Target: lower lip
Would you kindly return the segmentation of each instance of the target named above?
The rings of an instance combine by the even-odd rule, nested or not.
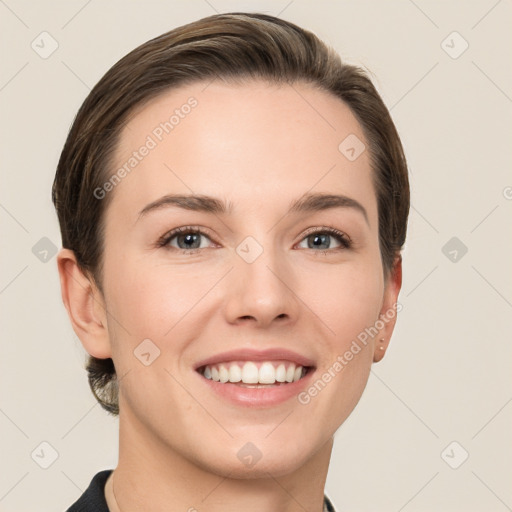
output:
[[[256,388],[243,387],[232,383],[221,383],[204,377],[200,373],[196,372],[202,381],[216,393],[222,397],[237,405],[256,408],[271,407],[285,402],[298,395],[311,381],[314,370],[310,369],[306,375],[298,381],[281,385]]]

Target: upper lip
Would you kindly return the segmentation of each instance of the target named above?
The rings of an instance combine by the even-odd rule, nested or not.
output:
[[[218,353],[199,362],[195,365],[195,370],[207,365],[212,365],[220,363],[238,360],[255,361],[286,360],[304,367],[314,367],[314,361],[302,355],[290,350],[283,348],[270,348],[265,350],[247,349],[241,349]]]

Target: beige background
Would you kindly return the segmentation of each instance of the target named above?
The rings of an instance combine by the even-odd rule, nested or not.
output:
[[[41,1],[1,0],[0,5],[2,60],[0,81],[2,186],[0,195],[1,249],[0,301],[2,314],[0,424],[2,455],[0,511],[63,511],[81,494],[97,471],[116,466],[118,422],[103,412],[90,393],[82,365],[84,352],[71,328],[61,301],[52,243],[60,248],[60,233],[49,195],[56,165],[72,119],[90,89],[118,59],[139,44],[174,27],[210,14],[237,10],[266,11],[312,30],[350,61],[370,68],[403,139],[411,170],[412,202],[408,239],[404,254],[404,281],[400,300],[403,306],[389,351],[381,363],[374,365],[367,388],[353,414],[338,430],[326,490],[341,512],[512,511],[512,385],[511,381],[512,255],[512,185],[510,141],[512,133],[511,0],[448,1],[222,1]],[[59,44],[55,52],[44,60],[30,45],[45,37],[45,49],[51,49],[51,38],[39,34],[45,30]],[[39,465],[50,463],[53,449],[59,456],[46,470]],[[467,41],[469,48],[455,59]]]

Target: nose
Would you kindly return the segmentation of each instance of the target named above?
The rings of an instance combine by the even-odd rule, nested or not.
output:
[[[228,322],[232,324],[248,323],[260,327],[266,327],[276,322],[282,325],[296,321],[299,311],[299,300],[294,290],[297,285],[293,280],[293,273],[284,256],[276,251],[266,247],[253,261],[244,254],[243,248],[234,255],[234,269],[229,273],[228,298],[225,304],[225,314]],[[254,246],[250,248],[251,252],[255,250]]]

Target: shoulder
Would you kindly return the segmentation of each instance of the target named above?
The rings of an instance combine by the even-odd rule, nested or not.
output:
[[[332,503],[328,497],[324,493],[324,503],[323,512],[336,512],[336,511]]]
[[[79,499],[68,508],[66,512],[109,512],[104,493],[105,484],[113,469],[99,471],[91,481],[88,487],[79,498]]]

